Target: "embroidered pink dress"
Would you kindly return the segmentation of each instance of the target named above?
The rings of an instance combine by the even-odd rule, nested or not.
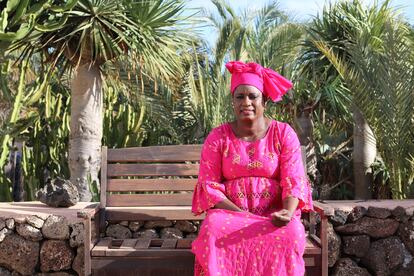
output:
[[[260,140],[249,142],[238,139],[234,134],[229,123],[212,130],[206,139],[202,150],[199,175],[193,198],[192,211],[197,215],[207,211],[206,217],[202,224],[198,237],[193,243],[192,250],[196,257],[195,275],[227,276],[272,275],[305,275],[303,256],[305,245],[305,231],[300,219],[301,211],[312,209],[311,193],[303,168],[299,141],[293,129],[286,123],[272,121],[265,136]],[[299,204],[291,221],[285,227],[276,227],[271,223],[270,214],[283,208],[282,201],[289,196],[293,196],[299,199]],[[238,212],[211,208],[226,197],[247,212]]]

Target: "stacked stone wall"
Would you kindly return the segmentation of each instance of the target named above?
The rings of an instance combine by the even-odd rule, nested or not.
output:
[[[84,228],[83,223],[76,223],[70,224],[66,218],[62,216],[48,215],[34,215],[23,218],[0,218],[0,276],[19,275],[34,275],[38,276],[49,275],[58,275],[62,276],[71,275],[84,275],[83,255],[84,249]]]
[[[330,223],[328,234],[330,275],[340,276],[355,275],[390,275],[401,276],[405,275],[410,276],[414,275],[414,216],[401,207],[397,207],[391,210],[386,208],[356,206],[352,209],[344,210],[336,207],[334,215],[329,218]]]
[[[375,275],[414,276],[414,214],[403,207],[390,208],[355,206],[344,208],[336,207],[333,215],[329,217],[328,230],[329,274],[334,276]],[[0,218],[0,275],[62,275],[84,275],[84,225],[80,222],[69,222],[64,216],[36,214],[20,218]],[[136,238],[163,238],[196,238],[200,225],[200,221],[120,221],[106,223],[105,232],[101,235],[115,239]]]

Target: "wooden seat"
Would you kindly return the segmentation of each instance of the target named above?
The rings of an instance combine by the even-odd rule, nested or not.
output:
[[[106,221],[167,220],[204,220],[204,215],[195,217],[191,212],[192,193],[197,180],[200,155],[202,145],[181,145],[179,146],[165,146],[112,149],[102,148],[101,183],[101,195],[99,208],[80,213],[85,220],[86,237],[85,242],[85,274],[102,275],[193,275],[194,257],[190,250],[193,239],[115,239],[104,237]],[[315,208],[321,219],[319,237],[315,235],[315,220],[311,214],[308,219],[310,224],[304,258],[306,266],[307,275],[328,275],[326,227],[327,221],[322,208],[316,204]],[[96,238],[91,234],[96,232]]]

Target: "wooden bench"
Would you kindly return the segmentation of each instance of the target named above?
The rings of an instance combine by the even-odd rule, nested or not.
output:
[[[85,241],[85,275],[104,275],[178,275],[182,276],[193,275],[194,257],[190,250],[192,239],[113,239],[104,237],[105,227],[106,222],[146,220],[202,220],[204,216],[195,217],[191,212],[192,193],[197,180],[200,155],[202,145],[181,145],[177,146],[159,146],[112,149],[102,148],[101,187],[100,206],[82,211],[78,215],[84,218],[86,234]],[[328,275],[327,250],[327,238],[326,233],[327,219],[322,208],[315,202],[315,210],[320,214],[320,235],[316,236],[315,225],[315,219],[313,215],[304,214],[310,224],[307,236],[307,243],[304,258],[306,265],[307,275]]]

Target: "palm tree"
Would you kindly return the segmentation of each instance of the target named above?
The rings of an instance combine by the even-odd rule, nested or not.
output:
[[[352,15],[342,14],[340,7],[342,5],[357,5],[357,3],[346,2],[342,2],[336,4],[325,6],[322,15],[314,19],[308,29],[307,38],[305,39],[302,52],[298,62],[302,74],[309,78],[318,79],[317,83],[322,84],[319,89],[323,90],[327,86],[336,81],[338,74],[335,68],[314,43],[322,40],[326,43],[339,55],[346,59],[348,56],[344,46],[347,42],[347,31],[353,26],[347,26],[345,18]],[[374,160],[376,153],[375,139],[370,128],[366,123],[363,117],[359,116],[360,112],[352,106],[351,101],[344,101],[348,110],[354,110],[353,114],[354,118],[354,147],[353,156],[355,187],[355,198],[371,198],[370,189],[371,182],[369,177],[366,173]],[[346,96],[342,94],[348,92],[343,89],[337,89],[336,94],[341,98],[346,99]]]
[[[186,72],[185,76],[180,84],[178,101],[174,104],[174,116],[177,128],[181,130],[180,133],[187,133],[183,139],[185,142],[200,143],[212,128],[230,119],[232,115],[228,107],[230,103],[229,84],[229,79],[227,74],[223,74],[224,62],[229,59],[238,59],[244,51],[243,44],[245,40],[245,22],[235,12],[229,4],[221,0],[212,0],[219,14],[219,18],[209,11],[204,11],[201,20],[209,22],[212,27],[216,29],[218,36],[217,40],[211,49],[206,45],[194,45],[189,58],[185,64]]]
[[[352,106],[357,133],[354,130],[354,153],[361,153],[360,155],[354,154],[354,166],[359,166],[359,172],[364,174],[371,164],[365,163],[357,163],[356,157],[363,157],[365,161],[369,155],[368,147],[359,148],[358,133],[365,139],[364,143],[369,143],[374,147],[376,142],[380,153],[390,173],[391,185],[393,189],[393,197],[399,198],[407,195],[409,184],[412,180],[413,170],[410,160],[413,155],[413,120],[414,112],[413,108],[414,98],[411,92],[414,86],[413,73],[413,45],[409,38],[411,30],[389,7],[389,1],[364,9],[359,1],[341,2],[330,10],[330,16],[338,25],[333,25],[340,29],[342,37],[333,41],[341,43],[340,50],[329,44],[327,40],[315,39],[311,40],[315,47],[329,62],[341,77],[353,96]],[[363,197],[367,195],[367,186],[356,190],[356,196]],[[355,170],[356,182],[361,176]],[[368,125],[372,128],[373,132],[367,133]],[[372,152],[371,156],[372,162],[376,155]]]
[[[36,31],[22,39],[15,42],[11,49],[23,49],[22,60],[29,59],[35,52],[41,52],[44,60],[56,66],[62,66],[74,69],[74,76],[71,83],[71,118],[69,146],[69,162],[71,175],[70,179],[78,188],[82,202],[91,200],[89,188],[90,181],[98,181],[98,173],[100,166],[100,153],[102,134],[102,96],[103,76],[102,72],[108,62],[117,66],[123,66],[113,60],[128,55],[130,61],[140,70],[154,80],[159,80],[166,83],[172,82],[182,73],[180,52],[184,51],[185,47],[189,45],[190,39],[186,32],[177,30],[184,22],[180,16],[183,5],[182,1],[162,0],[142,1],[78,0],[71,10],[45,11],[42,17],[43,21],[37,22]],[[57,18],[55,22],[50,22],[50,17]]]

